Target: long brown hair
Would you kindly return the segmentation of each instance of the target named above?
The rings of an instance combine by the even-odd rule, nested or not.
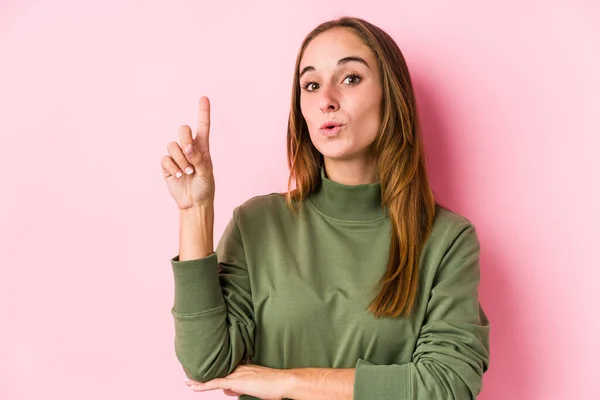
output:
[[[306,47],[319,34],[333,28],[344,28],[352,30],[371,50],[377,59],[382,80],[381,128],[371,148],[377,161],[381,191],[382,206],[387,208],[392,228],[389,258],[386,271],[379,282],[379,292],[369,306],[369,310],[378,318],[387,317],[409,316],[413,310],[418,288],[418,269],[421,251],[432,229],[437,204],[428,181],[415,98],[407,65],[399,48],[393,39],[380,28],[362,19],[350,17],[344,17],[318,25],[303,41],[296,60],[287,136],[287,153],[290,172],[286,202],[291,209],[297,211],[299,205],[317,189],[321,182],[320,170],[324,161],[323,156],[312,143],[300,106],[299,65]],[[293,180],[296,184],[295,190],[290,190]]]

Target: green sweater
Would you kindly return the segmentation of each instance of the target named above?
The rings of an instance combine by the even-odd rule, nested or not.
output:
[[[327,179],[322,169],[322,184],[316,193],[306,200],[297,217],[287,208],[284,195],[275,193],[254,197],[235,209],[214,253],[202,259],[179,261],[179,255],[171,259],[174,276],[174,304],[171,311],[175,325],[175,353],[188,378],[203,382],[228,375],[242,362],[280,369],[307,367],[356,368],[353,399],[473,399],[481,391],[483,374],[489,366],[489,322],[478,301],[479,269],[479,241],[474,227],[467,219],[439,206],[432,233],[421,254],[417,303],[411,318],[376,318],[366,310],[376,293],[374,289],[385,270],[389,252],[391,223],[386,211],[381,208],[380,182],[351,186],[342,185]]]

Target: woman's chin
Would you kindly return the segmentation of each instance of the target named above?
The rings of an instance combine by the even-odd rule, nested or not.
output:
[[[339,151],[335,152],[330,151],[326,152],[322,152],[324,158],[331,160],[338,161],[345,161],[349,160],[353,158],[353,153],[344,151]]]
[[[346,161],[355,158],[360,153],[350,143],[340,140],[328,142],[321,142],[317,149],[323,156],[325,158],[333,160]]]

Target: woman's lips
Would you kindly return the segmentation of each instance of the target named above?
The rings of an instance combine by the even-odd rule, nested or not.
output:
[[[319,129],[319,133],[327,137],[332,137],[337,135],[344,126],[345,125],[337,125],[330,128],[325,128]]]

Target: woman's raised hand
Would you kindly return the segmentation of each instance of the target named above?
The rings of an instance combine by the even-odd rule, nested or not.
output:
[[[164,178],[171,194],[180,210],[187,210],[197,206],[212,205],[214,200],[215,186],[212,163],[209,148],[210,114],[210,103],[208,97],[201,97],[199,102],[198,119],[195,139],[192,135],[192,129],[186,125],[180,126],[178,132],[179,143],[175,141],[168,143],[167,148],[169,155],[162,158],[161,162]]]

